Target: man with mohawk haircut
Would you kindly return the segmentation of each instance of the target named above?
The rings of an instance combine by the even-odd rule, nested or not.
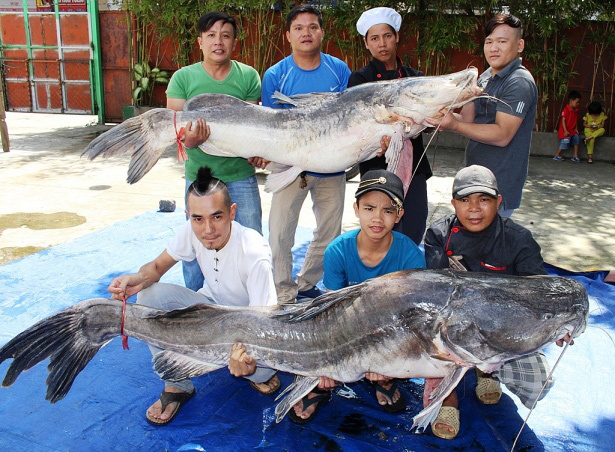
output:
[[[169,242],[166,248],[157,258],[141,267],[137,273],[119,276],[112,281],[108,289],[114,299],[123,300],[137,293],[137,303],[161,310],[174,310],[200,303],[218,304],[228,306],[264,306],[277,304],[277,298],[273,279],[271,251],[267,242],[259,233],[234,221],[237,205],[233,204],[226,184],[212,175],[209,167],[200,167],[196,179],[189,187],[186,194],[186,213],[189,219]],[[155,425],[165,425],[173,419],[181,407],[195,392],[194,386],[189,378],[181,381],[165,381],[165,387],[159,399],[146,412],[147,421]],[[245,376],[256,390],[264,394],[271,394],[279,388],[280,382],[274,370],[255,366],[254,360],[247,356],[243,344],[234,344],[228,369],[234,376]],[[205,284],[196,292],[179,285],[159,282],[162,276],[179,261],[190,261],[195,259],[198,263],[205,278]],[[150,346],[153,356],[162,349]]]

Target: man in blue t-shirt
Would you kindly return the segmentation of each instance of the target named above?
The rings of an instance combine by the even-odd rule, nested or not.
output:
[[[288,186],[273,194],[269,219],[269,239],[273,257],[274,277],[279,303],[293,302],[297,298],[305,297],[312,298],[320,294],[315,284],[321,279],[323,271],[323,257],[326,246],[340,234],[345,191],[345,172],[327,174],[304,172]],[[322,15],[315,7],[300,4],[290,11],[286,19],[286,36],[292,48],[292,54],[268,69],[264,75],[262,85],[262,105],[274,108],[291,108],[290,104],[276,104],[273,95],[277,91],[287,96],[317,92],[338,92],[346,89],[350,71],[344,62],[320,51],[323,38]],[[313,238],[307,250],[303,266],[295,281],[292,275],[292,248],[302,205],[309,192],[311,196],[316,223]],[[331,143],[332,152],[335,152],[335,143]]]
[[[407,236],[392,230],[404,214],[403,205],[403,184],[395,174],[381,169],[367,171],[362,178],[355,196],[354,210],[360,224],[360,229],[346,232],[331,242],[325,251],[324,262],[324,283],[327,290],[335,290],[360,283],[368,279],[396,271],[417,268],[425,268],[425,258],[418,246]],[[329,378],[321,377],[318,387],[303,398],[289,413],[291,421],[302,424],[311,420],[320,404],[329,398],[329,390],[336,386],[336,382]],[[388,412],[399,412],[405,409],[406,401],[398,388],[395,380],[375,373],[367,373],[365,377],[373,382],[379,404]]]

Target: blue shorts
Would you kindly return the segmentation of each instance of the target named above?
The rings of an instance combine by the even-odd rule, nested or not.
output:
[[[570,137],[567,137],[560,140],[559,148],[563,150],[567,150],[568,149],[570,145],[574,146],[578,145],[580,141],[579,139],[579,135],[578,134]]]

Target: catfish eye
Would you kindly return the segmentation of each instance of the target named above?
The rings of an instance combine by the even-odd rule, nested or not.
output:
[[[544,315],[543,313],[543,320],[551,320],[553,318],[553,314],[549,313],[545,313]]]

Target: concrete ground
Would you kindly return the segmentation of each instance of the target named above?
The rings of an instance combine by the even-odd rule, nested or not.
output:
[[[183,165],[177,163],[174,153],[168,151],[145,177],[133,186],[125,182],[128,156],[90,161],[79,155],[94,137],[111,126],[96,125],[96,116],[82,116],[17,113],[8,112],[7,120],[12,150],[0,153],[0,265],[133,217],[147,211],[157,210],[160,200],[174,199],[179,209],[183,209]],[[530,168],[521,208],[515,212],[513,219],[531,230],[542,248],[545,261],[573,271],[615,268],[615,238],[612,230],[615,223],[615,165],[598,161],[591,166],[586,163],[556,162],[549,157],[533,156],[530,160]],[[454,175],[463,163],[463,149],[432,144],[427,151],[435,174],[428,182],[429,204],[429,222],[451,212],[450,192]],[[358,226],[352,207],[353,198],[358,182],[357,178],[348,182],[343,221],[344,231]],[[302,209],[300,225],[312,229],[315,225],[309,200]],[[271,196],[261,190],[264,220],[268,218]],[[263,187],[266,173],[258,171],[259,185]],[[118,236],[118,247],[123,239]]]

